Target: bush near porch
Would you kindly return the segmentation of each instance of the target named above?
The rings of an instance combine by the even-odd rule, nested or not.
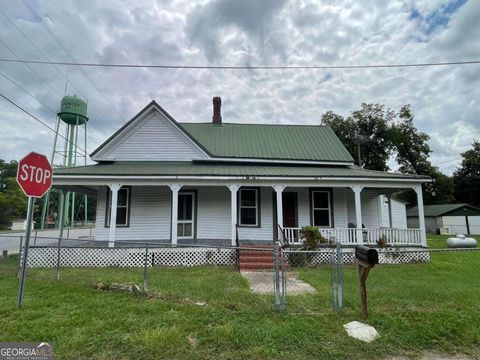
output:
[[[299,277],[316,288],[317,293],[288,297],[288,310],[285,314],[272,311],[272,296],[250,293],[247,281],[238,273],[229,268],[217,267],[181,268],[149,268],[149,289],[163,294],[159,299],[138,298],[128,294],[105,292],[91,288],[91,284],[101,282],[141,282],[143,269],[110,268],[100,269],[62,269],[60,284],[54,283],[54,269],[29,269],[24,306],[20,311],[16,309],[17,281],[15,277],[17,263],[15,258],[0,263],[0,338],[4,341],[53,341],[58,359],[169,359],[173,358],[190,359],[266,359],[293,359],[324,358],[379,359],[392,355],[415,356],[425,351],[436,353],[460,353],[480,358],[480,310],[478,304],[480,285],[477,277],[480,251],[465,253],[434,253],[430,264],[389,265],[374,267],[368,280],[370,315],[369,323],[377,328],[382,337],[371,344],[364,344],[345,336],[342,325],[358,318],[358,273],[354,266],[345,266],[345,308],[340,312],[331,311],[330,266],[295,269]]]

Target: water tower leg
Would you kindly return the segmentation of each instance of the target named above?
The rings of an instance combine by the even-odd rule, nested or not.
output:
[[[71,195],[72,199],[71,200],[71,221],[70,225],[71,227],[75,227],[75,200],[76,196],[75,192],[72,192]]]
[[[87,122],[85,122],[84,125],[84,165],[87,165]],[[88,197],[89,196],[85,195],[84,200],[84,225],[87,226],[88,224]]]
[[[44,229],[46,224],[46,217],[48,213],[49,205],[49,199],[50,191],[48,191],[44,199],[43,208],[42,206],[41,223],[41,229]],[[52,152],[50,159],[50,163],[51,163],[53,167],[54,162],[57,144],[59,128],[60,128],[60,119],[58,116],[57,118],[55,130],[53,147]]]
[[[45,196],[43,200],[42,212],[41,217],[41,221],[40,228],[43,229],[47,226],[45,226],[47,221],[47,219],[46,218],[49,206],[49,203],[50,191],[48,191]]]
[[[84,197],[84,225],[87,226],[88,224],[88,198],[86,194]]]

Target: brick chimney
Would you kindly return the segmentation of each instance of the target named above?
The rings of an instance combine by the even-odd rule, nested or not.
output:
[[[213,97],[213,109],[212,124],[217,125],[222,125],[221,108],[221,97]]]

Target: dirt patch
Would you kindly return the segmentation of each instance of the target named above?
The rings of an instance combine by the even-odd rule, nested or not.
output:
[[[110,284],[99,283],[95,284],[92,284],[92,288],[104,291],[126,293],[135,296],[144,298],[148,300],[153,301],[159,300],[179,304],[187,304],[199,306],[205,306],[208,304],[204,302],[194,301],[190,299],[162,293],[158,292],[147,291],[142,289],[137,285],[133,283],[114,283]]]

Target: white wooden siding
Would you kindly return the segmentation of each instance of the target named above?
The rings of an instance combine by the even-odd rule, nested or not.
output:
[[[170,240],[171,192],[168,187],[162,187],[132,186],[130,217],[130,227],[120,227],[116,228],[116,239],[128,241],[143,240]],[[196,238],[200,240],[205,239],[214,239],[229,240],[231,235],[230,222],[231,218],[230,191],[227,187],[195,187],[181,190],[197,189],[197,209]],[[272,195],[275,193],[271,187],[261,187],[261,227],[242,227],[238,228],[240,240],[257,240],[272,241],[274,228]],[[354,204],[354,198],[351,189],[334,188],[333,196],[334,226],[338,228],[347,228],[349,222],[355,223]],[[378,195],[373,191],[363,190],[362,195],[362,208],[363,222],[366,227],[377,228],[379,223],[378,202]],[[284,191],[293,191],[298,193],[298,224],[300,228],[311,224],[309,188],[288,188]],[[105,211],[106,187],[100,187],[98,192],[97,205],[96,232],[96,240],[108,241],[109,229],[105,227]]]
[[[405,203],[404,203],[393,198],[391,198],[392,204],[392,227],[397,228],[407,228],[406,209]],[[381,219],[381,227],[390,227],[390,218],[388,206],[388,197],[384,195],[379,195],[379,204]]]
[[[198,187],[197,190],[198,195],[197,212],[197,239],[230,239],[231,235],[231,197],[230,190],[226,187]]]
[[[132,241],[151,240],[170,240],[171,190],[167,187],[145,187],[133,186],[131,195],[130,218],[130,222],[129,227],[117,227],[115,233],[116,240]],[[100,187],[98,191],[97,204],[96,229],[96,240],[108,241],[109,235],[109,228],[105,228],[105,213],[106,187]]]
[[[155,109],[145,114],[142,119],[138,119],[127,128],[113,140],[97,153],[93,156],[93,160],[132,161],[186,161],[194,159],[203,159],[208,158],[205,153],[196,146],[172,121],[165,117],[166,116]]]
[[[341,228],[348,228],[348,218],[346,198],[346,194],[350,189],[338,188],[334,188],[333,191],[334,215],[334,227]]]
[[[260,213],[261,219],[260,227],[239,227],[238,231],[240,240],[258,240],[273,241],[273,204],[272,195],[273,189],[269,187],[260,187],[261,197],[261,215]],[[227,227],[231,226],[228,223]]]
[[[373,190],[365,189],[361,192],[362,216],[362,221],[363,225],[367,228],[377,228],[381,227],[381,222],[378,201],[378,193]],[[347,201],[347,205],[348,223],[356,224],[355,208],[354,195],[350,189],[346,189],[345,194]]]
[[[297,222],[299,227],[309,226],[311,224],[310,211],[309,188],[288,188],[284,191],[290,192],[288,191],[297,192],[298,206],[297,212],[298,218]]]

